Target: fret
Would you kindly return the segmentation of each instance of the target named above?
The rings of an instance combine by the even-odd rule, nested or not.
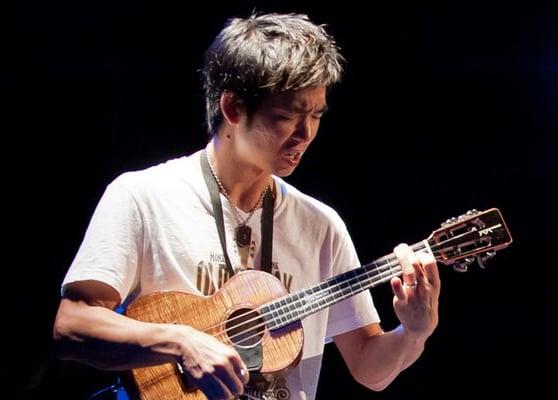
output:
[[[286,300],[285,299],[286,309],[287,307],[286,315],[288,319],[288,320],[292,321],[294,318],[293,313],[292,315],[293,309],[293,303],[289,302]]]
[[[276,321],[279,315],[276,309],[276,304],[272,302],[262,307],[261,307],[260,311],[261,315],[264,319],[268,327],[273,330],[274,329],[278,328]]]
[[[355,286],[359,286],[356,289],[357,293],[363,290],[362,287],[362,282],[363,278],[369,277],[368,276],[368,274],[364,273],[363,273],[359,275],[359,279],[357,279],[356,284]]]

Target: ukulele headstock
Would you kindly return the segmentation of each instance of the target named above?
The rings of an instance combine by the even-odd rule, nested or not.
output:
[[[446,265],[453,265],[454,269],[461,272],[467,271],[469,265],[476,261],[481,268],[485,268],[487,260],[493,257],[497,251],[508,246],[512,243],[512,237],[499,210],[493,208],[483,211],[471,210],[457,217],[450,218],[441,224],[441,228],[434,231],[427,240],[437,261]]]

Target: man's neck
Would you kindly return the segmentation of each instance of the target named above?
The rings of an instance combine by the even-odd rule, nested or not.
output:
[[[273,181],[270,174],[248,161],[243,159],[233,152],[232,146],[227,146],[220,137],[215,136],[208,145],[208,155],[220,181],[232,201],[233,205],[245,212],[249,212],[259,202],[262,192],[269,186],[273,186]]]

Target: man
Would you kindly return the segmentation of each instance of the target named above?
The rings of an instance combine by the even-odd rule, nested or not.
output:
[[[302,193],[280,178],[292,174],[317,133],[321,117],[327,109],[326,92],[340,78],[342,59],[333,39],[305,16],[270,14],[230,20],[207,51],[203,70],[210,141],[205,150],[141,171],[124,174],[111,183],[100,201],[82,243],[63,283],[63,295],[55,323],[54,338],[59,344],[61,356],[107,370],[123,370],[166,363],[178,364],[186,378],[210,399],[232,398],[250,390],[250,396],[314,399],[324,344],[329,337],[335,342],[355,379],[372,390],[381,390],[418,358],[437,324],[440,281],[432,254],[416,254],[403,244],[394,249],[403,271],[402,278],[393,277],[394,309],[402,325],[389,332],[383,332],[369,293],[364,291],[303,320],[305,339],[300,363],[284,375],[267,379],[267,386],[254,389],[245,386],[249,381],[246,363],[236,349],[186,324],[140,322],[112,310],[152,292],[173,290],[201,295],[213,295],[232,274],[247,269],[268,269],[292,292],[322,281],[359,265],[357,255],[344,223],[333,209]],[[271,228],[264,223],[266,212],[272,215]]]

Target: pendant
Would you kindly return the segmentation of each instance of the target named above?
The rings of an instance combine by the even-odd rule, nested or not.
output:
[[[240,259],[240,268],[245,270],[248,266],[248,262],[251,240],[251,227],[245,224],[241,224],[236,227],[235,232],[235,238],[238,248],[239,255]]]
[[[235,239],[239,247],[246,247],[250,245],[251,237],[251,227],[245,224],[241,224],[236,227],[235,232]]]

